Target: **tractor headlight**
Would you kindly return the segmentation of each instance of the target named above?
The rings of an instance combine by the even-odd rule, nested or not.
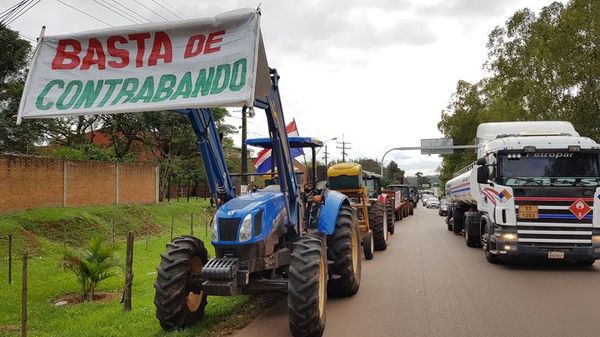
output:
[[[600,235],[593,235],[592,238],[592,243],[595,244],[600,244]]]
[[[211,239],[211,240],[215,242],[218,241],[218,225],[217,216],[215,213],[215,215],[212,222]]]
[[[239,240],[240,242],[244,242],[250,240],[252,237],[252,214],[247,214],[245,218],[244,218],[239,231]]]

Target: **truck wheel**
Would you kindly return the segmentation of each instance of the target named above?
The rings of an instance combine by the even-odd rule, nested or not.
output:
[[[162,328],[168,331],[185,328],[191,326],[203,317],[205,308],[207,304],[206,294],[198,286],[193,284],[192,279],[194,275],[199,275],[202,268],[208,261],[208,255],[203,242],[196,238],[188,236],[174,238],[172,242],[167,244],[166,250],[161,256],[161,261],[157,269],[157,277],[154,284],[155,292],[154,303],[156,307],[156,315]]]
[[[380,251],[385,250],[387,247],[388,233],[387,228],[384,228],[384,206],[381,202],[377,201],[372,204],[368,211],[369,226],[372,230],[373,234],[374,246],[375,250]]]
[[[327,298],[327,266],[326,253],[322,241],[319,237],[307,234],[294,243],[289,270],[288,293],[288,308],[289,324],[291,332],[294,337],[321,337],[324,331],[326,318],[325,309]]]
[[[454,233],[458,235],[462,233],[463,227],[464,215],[465,211],[463,209],[459,208],[455,208],[453,211],[452,222],[452,228]]]
[[[395,223],[393,205],[391,200],[386,201],[386,212],[388,229],[389,233],[393,235],[395,231]]]
[[[498,264],[501,262],[499,256],[490,252],[491,248],[491,237],[492,235],[490,225],[486,223],[485,228],[485,232],[482,236],[481,241],[484,253],[487,261],[492,264]]]
[[[481,223],[480,225],[481,220],[481,216],[476,212],[467,212],[464,217],[464,221],[463,221],[465,229],[465,242],[468,247],[481,247],[481,235],[480,231]],[[476,234],[479,233],[479,235]]]
[[[328,239],[328,251],[327,249],[328,260],[334,261],[331,271],[334,276],[329,281],[327,285],[328,295],[338,297],[350,296],[356,294],[359,288],[361,276],[360,236],[356,217],[352,208],[349,206],[343,205],[339,212],[334,233]]]
[[[447,223],[447,230],[449,231],[453,231],[453,221],[454,220],[450,219],[446,221]]]
[[[369,232],[367,232],[363,238],[362,242],[364,254],[366,259],[368,260],[372,260],[374,256],[374,245],[373,234],[370,230]]]

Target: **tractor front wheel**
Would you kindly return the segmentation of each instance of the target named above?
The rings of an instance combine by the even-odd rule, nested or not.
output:
[[[161,261],[157,269],[157,278],[154,285],[155,289],[154,303],[156,307],[156,315],[162,328],[168,331],[185,328],[194,324],[204,316],[204,311],[207,304],[206,295],[198,284],[194,281],[194,277],[199,275],[203,266],[208,262],[208,254],[203,242],[193,236],[176,237],[172,242],[167,244],[166,250],[161,256]]]
[[[388,232],[387,228],[384,228],[384,206],[381,202],[377,201],[372,204],[368,211],[369,227],[372,229],[374,242],[374,246],[375,250],[380,251],[387,249]]]
[[[318,236],[306,235],[294,243],[289,270],[288,293],[288,306],[289,324],[291,332],[294,337],[321,337],[324,331],[326,318],[325,309],[327,298],[327,267],[326,252],[322,240]]]
[[[328,259],[334,262],[331,270],[333,275],[330,275],[330,279],[327,286],[329,296],[341,297],[350,296],[356,294],[360,285],[361,274],[360,237],[357,219],[352,207],[344,205],[340,209],[336,223],[335,231],[328,239]]]

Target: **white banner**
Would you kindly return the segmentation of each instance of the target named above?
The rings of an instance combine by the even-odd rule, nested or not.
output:
[[[255,10],[245,9],[225,13],[215,17],[182,21],[135,25],[80,33],[73,35],[49,36],[42,37],[34,56],[21,101],[18,122],[23,118],[34,118],[165,110],[182,108],[248,106],[253,106],[257,76],[263,77],[259,82],[264,83],[269,76],[266,65],[265,55],[260,37],[260,14]],[[257,74],[257,67],[262,70]]]

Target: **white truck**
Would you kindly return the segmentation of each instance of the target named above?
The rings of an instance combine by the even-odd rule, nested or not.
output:
[[[509,122],[480,124],[477,130],[478,160],[460,171],[446,185],[447,198],[451,204],[447,218],[448,230],[464,235],[467,246],[482,246],[487,260],[491,263],[497,263],[509,259],[539,258],[546,259],[569,260],[581,265],[590,265],[600,258],[600,145],[588,138],[580,136],[569,122],[540,121],[536,122]]]

